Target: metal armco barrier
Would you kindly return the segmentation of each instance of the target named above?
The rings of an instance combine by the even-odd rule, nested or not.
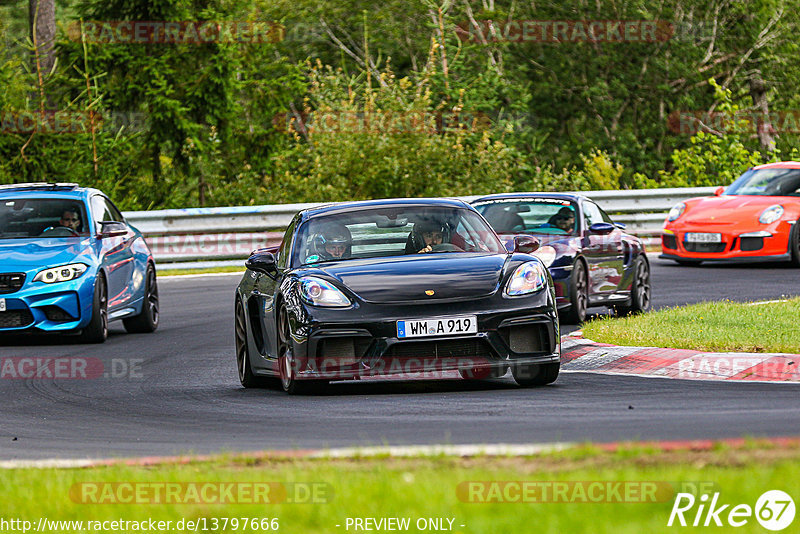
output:
[[[277,205],[218,208],[197,208],[131,212],[124,213],[125,217],[144,234],[161,269],[180,268],[184,266],[181,262],[204,262],[204,266],[210,266],[216,261],[245,259],[253,249],[279,244],[284,230],[295,214],[302,209],[323,205],[323,203]],[[712,195],[716,187],[696,188],[668,188],[662,189],[580,192],[595,201],[618,222],[625,223],[628,231],[647,239],[650,244],[657,242],[667,212],[675,203],[694,197]],[[479,197],[458,197],[468,201]]]

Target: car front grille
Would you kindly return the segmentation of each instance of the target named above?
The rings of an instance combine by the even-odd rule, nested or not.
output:
[[[25,273],[2,273],[0,276],[0,294],[8,294],[13,293],[22,288],[26,277]]]
[[[662,244],[664,248],[674,249],[673,250],[677,249],[677,241],[675,236],[666,234],[662,236]]]
[[[686,250],[690,252],[711,253],[721,253],[725,251],[726,247],[726,243],[704,243],[684,242],[684,246]]]
[[[394,344],[388,349],[384,356],[392,358],[492,358],[492,351],[484,340],[475,338],[468,339],[420,341],[408,342],[402,342]]]
[[[553,352],[550,340],[550,336],[546,325],[541,323],[530,324],[510,327],[503,327],[498,330],[503,339],[512,351],[518,354],[523,353],[546,353],[548,354]]]
[[[0,312],[0,328],[19,328],[27,326],[33,323],[34,319],[32,313],[28,310],[12,310],[10,311]]]

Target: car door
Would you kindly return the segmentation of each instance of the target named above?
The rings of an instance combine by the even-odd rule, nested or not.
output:
[[[278,361],[277,347],[278,343],[277,324],[277,318],[278,310],[275,305],[278,292],[284,273],[288,271],[290,263],[291,247],[297,220],[293,220],[287,229],[280,247],[276,254],[277,273],[272,276],[261,273],[256,273],[257,278],[255,281],[253,295],[259,307],[258,316],[263,327],[264,341],[264,354],[268,360]],[[251,313],[250,318],[256,315]]]
[[[123,307],[131,301],[134,294],[132,280],[135,264],[132,246],[135,235],[126,224],[127,231],[125,235],[101,238],[99,243],[101,261],[107,274],[108,298],[108,307],[110,311]],[[91,200],[91,209],[97,235],[101,234],[103,227],[101,221],[113,221],[125,224],[123,216],[104,195],[94,195]]]
[[[589,229],[593,224],[600,223],[614,224],[610,217],[593,202],[585,199],[582,203],[583,218],[584,252],[589,268],[590,296],[594,295],[604,299],[613,294],[616,290],[621,280],[623,272],[623,250],[620,230],[616,227],[608,234],[593,233]]]

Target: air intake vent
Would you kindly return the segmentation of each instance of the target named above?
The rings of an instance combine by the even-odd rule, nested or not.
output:
[[[4,273],[0,275],[0,294],[9,294],[17,291],[22,288],[26,277],[25,273]]]

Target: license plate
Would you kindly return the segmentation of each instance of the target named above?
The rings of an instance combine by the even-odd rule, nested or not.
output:
[[[685,242],[702,243],[722,243],[722,235],[719,233],[690,233],[685,234]]]
[[[466,334],[477,333],[477,316],[460,316],[458,317],[437,318],[413,320],[405,320],[397,321],[397,332],[398,338],[404,338],[442,336],[458,334]]]
[[[7,308],[6,305],[6,300],[4,299],[0,299],[0,312],[5,312]]]

